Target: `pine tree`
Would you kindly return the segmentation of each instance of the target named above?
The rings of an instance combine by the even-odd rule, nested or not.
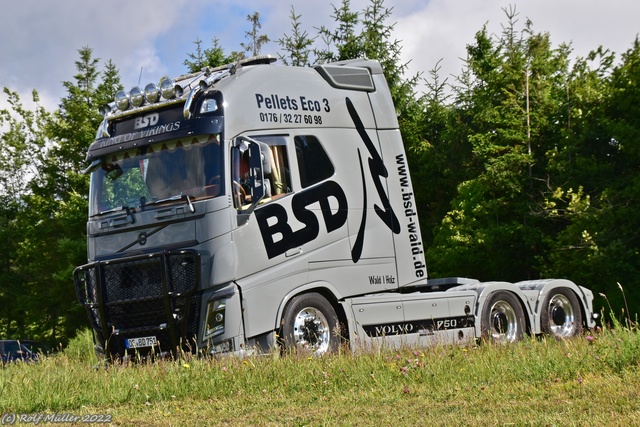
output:
[[[213,37],[211,47],[202,50],[202,41],[198,38],[194,43],[196,46],[196,52],[188,54],[188,58],[183,63],[187,68],[189,73],[192,73],[201,71],[206,67],[218,67],[233,62],[235,58],[225,56],[223,47],[222,48],[218,39]]]
[[[465,275],[482,279],[494,279],[515,281],[538,277],[539,273],[536,263],[541,251],[545,225],[540,217],[532,214],[542,202],[547,180],[545,154],[561,134],[552,123],[563,108],[558,98],[567,75],[566,50],[551,50],[548,34],[535,34],[528,20],[523,31],[517,31],[517,13],[513,7],[505,11],[507,22],[500,38],[494,41],[484,28],[477,33],[475,43],[468,47],[467,74],[460,80],[466,84],[457,90],[456,121],[467,136],[468,148],[460,151],[472,153],[463,169],[467,178],[458,184],[457,195],[435,236],[434,246],[429,249],[430,259],[435,260],[435,270],[441,274]]]
[[[302,30],[300,21],[301,15],[296,15],[292,5],[290,17],[292,26],[292,35],[285,35],[277,41],[287,55],[278,54],[284,65],[301,66],[311,66],[310,61],[311,47],[313,44],[315,39],[309,37],[307,32]]]
[[[342,0],[341,8],[337,8],[333,5],[334,14],[330,15],[339,26],[333,31],[322,25],[318,32],[319,37],[324,41],[326,47],[321,49],[319,48],[314,49],[314,53],[319,63],[336,61],[356,58],[360,57],[361,48],[360,43],[356,34],[356,28],[359,23],[359,14],[350,9],[350,0]],[[337,52],[333,51],[337,48]]]
[[[247,19],[251,24],[251,30],[246,32],[245,33],[245,37],[250,41],[247,43],[241,43],[241,46],[244,50],[244,52],[249,52],[253,56],[260,55],[263,45],[270,42],[270,38],[264,34],[260,34],[259,31],[262,27],[260,20],[260,16],[258,12],[254,12],[253,14],[247,15]]]

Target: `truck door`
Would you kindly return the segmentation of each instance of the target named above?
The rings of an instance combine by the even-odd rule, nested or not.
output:
[[[256,177],[255,171],[247,163],[246,150],[236,149],[232,156],[233,193],[238,215],[238,226],[233,233],[233,240],[238,254],[237,281],[242,290],[246,333],[249,337],[275,325],[278,308],[289,293],[308,282],[309,259],[319,252],[335,252],[335,242],[340,242],[348,248],[346,219],[347,213],[347,201],[343,190],[332,178],[335,172],[331,161],[318,153],[314,162],[321,167],[299,173],[295,141],[302,145],[301,139],[289,134],[250,135],[252,144],[261,146],[263,178]],[[258,202],[251,192],[258,188],[254,182],[261,179],[264,194]]]

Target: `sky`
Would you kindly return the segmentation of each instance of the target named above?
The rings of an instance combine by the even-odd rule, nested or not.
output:
[[[19,92],[27,106],[33,89],[40,93],[41,102],[47,109],[54,110],[66,94],[62,81],[74,81],[79,48],[91,47],[94,58],[100,58],[99,70],[109,58],[115,63],[125,89],[158,81],[163,76],[177,76],[186,72],[184,62],[189,53],[195,52],[195,40],[200,39],[206,49],[216,37],[226,53],[241,50],[240,43],[248,43],[244,33],[252,28],[246,16],[257,11],[261,19],[261,32],[272,40],[260,53],[276,55],[280,50],[277,40],[291,33],[291,10],[293,6],[303,30],[313,37],[321,25],[334,29],[333,6],[340,7],[343,0],[100,0],[4,0],[3,5],[3,21],[0,27],[0,86]],[[384,7],[393,8],[388,24],[394,24],[393,40],[398,40],[402,48],[402,61],[409,63],[408,76],[422,71],[425,76],[439,63],[442,78],[460,75],[467,45],[473,43],[475,34],[486,24],[489,33],[499,36],[506,21],[504,9],[515,5],[521,29],[527,19],[532,20],[534,32],[549,32],[554,48],[563,43],[571,44],[575,56],[584,57],[592,50],[602,46],[620,55],[631,47],[640,30],[640,0],[384,0]],[[362,11],[370,4],[370,0],[350,0],[351,11]],[[6,96],[0,93],[0,108],[6,108]]]

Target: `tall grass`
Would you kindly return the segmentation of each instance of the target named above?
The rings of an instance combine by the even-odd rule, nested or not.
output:
[[[348,351],[320,358],[292,354],[284,356],[275,353],[253,358],[194,359],[185,355],[182,359],[129,365],[115,364],[106,368],[98,363],[93,354],[90,332],[82,333],[62,352],[39,363],[9,365],[0,370],[0,413],[110,413],[113,417],[113,425],[253,425],[261,426],[301,425],[463,425],[476,426],[499,425],[640,425],[640,336],[635,326],[615,323],[569,340],[531,338],[512,345],[473,345],[465,347],[438,346],[426,349],[389,349],[355,355]]]

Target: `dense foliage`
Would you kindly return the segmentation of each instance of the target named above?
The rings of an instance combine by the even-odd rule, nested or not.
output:
[[[521,24],[514,8],[506,9],[502,35],[492,36],[482,27],[467,47],[467,57],[460,75],[442,78],[437,64],[425,74],[406,77],[407,65],[400,61],[401,42],[392,39],[392,10],[385,7],[384,0],[372,0],[363,12],[352,11],[348,0],[343,0],[333,13],[334,28],[320,27],[312,38],[304,29],[302,16],[291,9],[292,29],[278,40],[282,50],[279,57],[288,66],[365,56],[382,62],[394,98],[410,163],[431,277],[466,276],[486,280],[516,281],[541,277],[564,277],[606,295],[614,307],[624,307],[617,283],[623,284],[631,311],[640,301],[640,230],[640,41],[632,40],[630,48],[619,57],[602,46],[585,58],[574,58],[569,45],[552,46],[549,33],[537,33],[529,20]],[[0,261],[0,336],[40,338],[55,344],[66,341],[86,325],[85,314],[75,300],[71,271],[86,260],[85,226],[87,207],[88,178],[81,174],[85,152],[100,122],[97,106],[112,98],[121,85],[115,64],[106,61],[101,71],[90,47],[82,47],[76,64],[77,74],[63,84],[67,94],[53,113],[40,106],[37,91],[33,92],[34,109],[25,108],[17,92],[3,88],[10,108],[0,111],[0,239],[5,246]],[[258,53],[269,38],[262,34],[259,13],[246,16],[251,28],[240,51],[226,54],[216,38],[207,49],[198,38],[195,53],[186,53],[185,73]],[[598,296],[596,305],[606,302]]]

